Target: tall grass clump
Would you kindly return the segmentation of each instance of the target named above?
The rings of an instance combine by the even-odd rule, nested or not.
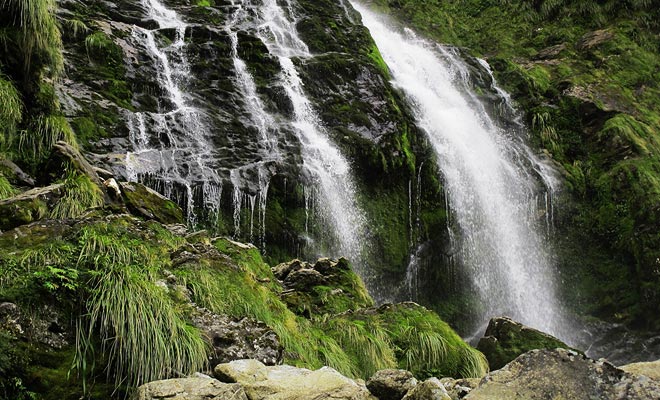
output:
[[[146,237],[132,226],[132,222],[119,218],[86,226],[77,234],[80,250],[77,261],[78,268],[86,270],[88,278],[85,305],[86,312],[78,322],[76,332],[77,351],[74,366],[84,378],[94,368],[93,361],[102,358],[107,365],[108,379],[114,380],[115,386],[135,387],[146,382],[203,370],[207,361],[207,345],[198,330],[187,323],[182,310],[165,289],[156,284],[156,276],[160,266],[169,263],[168,240],[162,240],[165,235],[160,231]]]
[[[0,200],[2,200],[11,197],[17,193],[16,189],[15,189],[7,179],[7,178],[0,174]]]
[[[103,193],[99,187],[91,181],[89,177],[85,175],[77,173],[73,173],[68,175],[64,182],[64,195],[53,208],[49,216],[54,219],[62,219],[77,218],[83,215],[89,209],[102,206],[104,203]]]
[[[95,272],[90,282],[90,296],[86,302],[87,313],[85,317],[88,323],[78,325],[76,340],[78,347],[76,358],[76,366],[83,372],[88,369],[87,364],[96,343],[94,335],[99,334],[101,352],[108,358],[107,371],[109,378],[114,378],[115,386],[125,385],[129,387],[136,387],[147,382],[173,376],[185,375],[203,369],[207,362],[207,346],[199,332],[182,318],[164,289],[154,284],[154,278],[145,267],[136,265],[128,266],[112,266]]]
[[[488,362],[482,354],[468,345],[443,321],[434,313],[420,306],[403,304],[389,307],[379,314],[382,324],[389,333],[396,350],[399,367],[410,370],[418,376],[447,376],[467,378],[482,377],[488,372]]]
[[[4,148],[9,140],[12,136],[22,119],[23,109],[23,105],[20,94],[10,79],[0,73],[0,150]]]
[[[79,148],[75,134],[65,117],[61,115],[37,115],[30,123],[29,129],[20,131],[17,136],[17,143],[15,144],[19,156],[27,161],[35,164],[44,160],[50,153],[54,145],[59,141],[65,141],[76,149]]]
[[[13,26],[2,32],[2,41],[15,44],[17,46],[15,54],[21,59],[25,76],[30,76],[40,67],[33,64],[33,59],[43,60],[44,64],[50,69],[51,75],[55,76],[61,72],[63,68],[62,44],[60,32],[56,17],[57,0],[0,0],[0,11],[6,15],[6,21],[13,21]]]

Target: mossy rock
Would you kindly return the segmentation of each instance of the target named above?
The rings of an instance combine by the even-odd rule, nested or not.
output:
[[[551,349],[560,348],[571,349],[570,347],[555,337],[525,326],[506,317],[499,317],[491,319],[483,338],[480,339],[477,348],[485,355],[488,360],[491,370],[500,369],[513,360],[522,354],[531,350],[542,349]]]
[[[178,205],[155,191],[139,183],[134,183],[122,182],[120,185],[125,202],[128,208],[137,215],[148,219],[152,219],[165,224],[169,224],[184,223],[183,212]]]
[[[41,219],[47,216],[50,207],[52,207],[63,194],[63,184],[56,184],[43,188],[36,188],[16,196],[0,201],[0,231],[10,230],[19,226],[28,224]]]

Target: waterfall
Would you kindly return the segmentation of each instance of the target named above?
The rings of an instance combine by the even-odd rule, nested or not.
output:
[[[141,181],[183,205],[187,215],[189,224],[194,225],[198,219],[198,212],[201,208],[208,212],[211,219],[219,214],[221,192],[221,180],[211,162],[213,154],[209,139],[210,134],[201,111],[192,106],[184,89],[189,70],[184,38],[187,26],[174,11],[167,8],[157,0],[142,0],[143,4],[148,13],[148,17],[157,22],[159,29],[152,31],[135,26],[133,32],[133,38],[144,46],[158,69],[157,81],[170,102],[162,106],[158,113],[136,112],[129,119],[129,137],[134,149],[126,155],[126,169],[129,180]],[[164,46],[159,45],[156,35],[160,28],[175,30],[175,37],[171,44]]]
[[[413,111],[417,124],[426,134],[436,154],[445,187],[453,224],[459,231],[457,241],[459,262],[468,272],[483,308],[478,326],[487,322],[488,318],[497,315],[508,315],[526,324],[565,338],[563,317],[556,296],[552,260],[539,230],[539,217],[535,199],[543,184],[553,181],[546,168],[541,165],[514,130],[502,129],[488,114],[484,106],[469,88],[469,69],[447,48],[419,39],[409,30],[400,33],[389,28],[380,18],[360,5],[352,4],[362,15],[364,25],[369,29],[391,72],[394,86],[403,92]]]
[[[332,142],[304,90],[303,83],[295,65],[294,59],[306,60],[312,57],[307,46],[298,35],[292,4],[288,1],[284,1],[286,10],[275,0],[264,0],[261,5],[256,5],[247,0],[243,3],[255,9],[258,24],[257,35],[266,46],[271,55],[277,57],[282,70],[278,78],[280,84],[284,89],[293,107],[292,127],[300,142],[304,169],[311,178],[313,189],[305,188],[306,202],[313,198],[318,204],[314,208],[318,210],[323,221],[330,229],[322,229],[331,235],[327,240],[334,244],[330,250],[334,256],[344,256],[351,260],[359,273],[364,276],[365,255],[362,248],[366,237],[365,217],[357,202],[355,185],[351,173],[351,166]]]

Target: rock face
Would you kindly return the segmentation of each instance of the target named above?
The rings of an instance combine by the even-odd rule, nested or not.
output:
[[[628,373],[603,360],[595,361],[573,351],[564,349],[554,350],[534,350],[519,357],[500,370],[492,372],[484,378],[479,386],[468,394],[465,399],[475,400],[558,399],[589,400],[593,399],[610,400],[660,399],[660,383],[649,378]]]
[[[334,399],[357,400],[376,400],[363,384],[354,381],[343,376],[333,369],[326,367],[313,371],[284,365],[268,367],[255,360],[241,360],[216,366],[214,373],[219,380],[231,383],[238,383],[243,387],[249,400],[315,400]]]
[[[201,310],[193,319],[193,324],[199,328],[204,336],[208,338],[213,348],[213,353],[210,359],[211,367],[234,360],[245,359],[255,359],[266,365],[274,365],[282,360],[282,348],[275,332],[263,323],[248,318],[238,319],[233,319],[227,316],[217,315],[205,310]]]
[[[412,389],[417,385],[417,381],[411,372],[404,370],[388,369],[379,371],[370,378],[367,382],[367,387],[372,394],[376,396],[380,400],[400,400]]]
[[[491,370],[499,369],[520,355],[530,350],[539,349],[570,348],[569,346],[557,339],[540,331],[525,326],[507,317],[499,317],[491,319],[483,338],[480,339],[477,348],[485,355],[488,360]]]
[[[209,378],[189,378],[185,379],[172,379],[152,382],[139,387],[134,400],[158,400],[165,399],[188,400],[247,400],[246,394],[240,385],[222,383],[217,380]]]

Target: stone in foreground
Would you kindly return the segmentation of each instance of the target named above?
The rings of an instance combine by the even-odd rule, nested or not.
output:
[[[376,396],[380,400],[400,400],[412,389],[417,385],[417,381],[411,372],[405,370],[387,369],[376,372],[367,382],[367,387],[372,394]]]
[[[628,373],[603,360],[594,361],[574,351],[563,349],[553,350],[533,350],[519,357],[500,370],[492,372],[484,378],[479,386],[468,394],[464,399],[473,400],[563,399],[582,400],[637,400],[660,399],[660,383],[643,376]]]
[[[650,362],[643,362],[633,363],[619,367],[623,370],[629,373],[639,375],[643,375],[653,380],[660,381],[660,360]]]
[[[250,400],[318,400],[333,399],[356,400],[375,400],[364,385],[343,376],[332,368],[324,367],[315,371],[283,365],[268,367],[256,360],[240,360],[217,366],[214,372],[217,378],[231,383],[235,382],[241,385]]]
[[[178,400],[248,400],[243,388],[239,385],[222,383],[216,379],[206,378],[186,378],[184,379],[173,379],[156,381],[140,386],[135,397],[136,400],[159,400],[163,399]]]

